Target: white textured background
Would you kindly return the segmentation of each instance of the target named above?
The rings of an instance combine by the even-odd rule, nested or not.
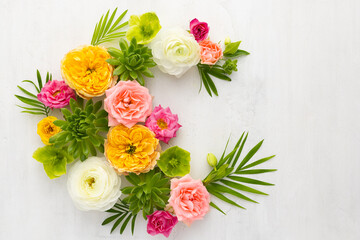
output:
[[[221,97],[209,98],[204,90],[198,95],[199,79],[196,69],[192,69],[179,80],[155,70],[155,79],[148,80],[147,86],[155,97],[155,103],[170,106],[174,113],[178,113],[183,127],[171,144],[180,146],[192,152],[192,174],[194,178],[203,178],[209,170],[205,157],[209,151],[220,154],[230,133],[234,139],[244,130],[250,130],[249,144],[253,145],[264,137],[265,141],[258,157],[277,154],[276,158],[265,165],[271,168],[279,168],[278,172],[260,175],[261,179],[274,182],[276,187],[261,188],[271,195],[267,197],[253,196],[260,204],[242,203],[247,207],[246,211],[220,203],[227,216],[213,210],[201,221],[197,221],[189,228],[181,224],[174,229],[170,239],[194,239],[295,240],[340,239],[353,240],[360,239],[360,111],[360,2],[356,0],[268,0],[196,1],[192,0],[172,1],[141,1],[133,0],[121,1],[69,0],[61,1],[39,0],[0,0],[0,103],[1,108],[0,223],[0,239],[163,239],[161,236],[153,238],[146,233],[145,221],[138,217],[135,234],[132,238],[127,229],[122,237],[116,232],[110,235],[110,226],[100,226],[107,213],[81,212],[75,209],[67,193],[64,177],[50,181],[45,174],[41,165],[32,158],[33,151],[42,144],[36,133],[36,124],[42,117],[21,114],[13,94],[20,92],[15,87],[24,79],[35,79],[35,69],[52,72],[55,78],[60,78],[60,61],[64,54],[79,45],[89,43],[95,23],[106,10],[118,6],[120,10],[129,9],[129,14],[138,14],[148,11],[156,11],[163,26],[179,26],[187,28],[190,20],[195,17],[210,24],[210,37],[217,42],[228,35],[234,40],[243,40],[242,47],[251,52],[250,56],[240,59],[237,73],[233,74],[231,83],[215,80]]]

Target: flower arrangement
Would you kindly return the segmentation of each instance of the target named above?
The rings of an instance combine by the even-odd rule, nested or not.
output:
[[[95,210],[113,214],[103,221],[102,225],[113,223],[111,233],[119,226],[121,235],[131,221],[132,234],[139,212],[147,222],[147,231],[150,235],[163,234],[166,238],[170,235],[173,228],[180,222],[190,226],[194,221],[203,219],[211,208],[225,214],[214,202],[213,198],[244,209],[234,198],[257,203],[245,193],[268,195],[248,185],[272,186],[273,184],[244,176],[275,171],[277,169],[252,169],[273,158],[274,155],[254,161],[251,160],[263,144],[262,140],[241,157],[249,133],[243,133],[231,151],[227,151],[228,141],[221,157],[217,158],[213,153],[208,154],[207,161],[211,168],[208,175],[203,180],[190,177],[191,153],[177,146],[167,147],[181,127],[178,115],[172,112],[170,108],[159,105],[153,108],[153,97],[145,86],[145,79],[154,77],[150,69],[156,66],[163,72],[180,78],[191,67],[197,66],[201,78],[201,82],[210,96],[219,94],[211,77],[229,81],[232,72],[237,70],[237,57],[250,54],[239,48],[240,42],[232,42],[226,38],[223,47],[221,42],[215,42],[209,38],[209,25],[196,19],[189,21],[189,29],[162,29],[157,15],[153,12],[130,16],[129,21],[122,22],[127,10],[116,18],[117,8],[112,13],[108,11],[96,25],[90,45],[83,45],[67,52],[61,62],[61,73],[63,80],[52,80],[52,75],[48,72],[44,82],[39,71],[36,72],[38,83],[28,80],[23,80],[35,87],[36,93],[32,93],[21,86],[17,86],[25,96],[15,95],[25,106],[19,106],[23,113],[46,116],[37,123],[37,132],[45,146],[37,148],[32,157],[42,164],[46,174],[51,180],[67,174],[67,186],[69,195],[78,209],[84,211]],[[111,41],[119,41],[119,48],[106,47],[99,45]],[[60,120],[51,114],[59,108],[63,116]],[[122,187],[122,179],[127,181],[126,187]],[[95,102],[94,97],[102,97]]]

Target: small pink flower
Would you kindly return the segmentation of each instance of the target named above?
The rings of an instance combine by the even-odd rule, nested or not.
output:
[[[201,57],[201,63],[203,64],[214,65],[218,60],[222,58],[223,54],[222,50],[220,45],[209,40],[205,40],[199,43],[201,52],[200,51]]]
[[[147,227],[147,231],[149,234],[153,236],[158,234],[162,234],[166,237],[170,237],[169,236],[173,228],[178,222],[178,221],[177,217],[171,215],[169,212],[165,211],[156,211],[152,214],[147,216],[148,220]]]
[[[139,122],[145,122],[146,118],[151,114],[152,110],[152,98],[147,88],[141,86],[138,82],[134,81],[120,81],[113,87],[105,91],[106,97],[104,101],[104,108],[108,113],[109,126],[114,126],[122,124],[129,128]]]
[[[171,191],[169,201],[169,205],[172,206],[175,213],[179,221],[182,221],[189,226],[195,220],[202,219],[205,214],[209,211],[210,196],[207,190],[203,184],[201,180],[195,180],[190,177],[190,175],[187,175],[179,179],[173,178],[171,181]]]
[[[209,28],[207,23],[205,22],[200,22],[198,19],[194,18],[190,23],[190,33],[194,35],[196,41],[199,42],[205,40],[207,37],[209,32]]]
[[[178,122],[178,118],[177,114],[173,114],[168,106],[165,110],[160,104],[159,106],[155,107],[152,113],[148,119],[146,121],[145,126],[147,127],[155,133],[157,138],[162,141],[166,143],[168,143],[171,138],[176,137],[176,133],[177,131],[181,126]]]
[[[44,104],[46,106],[52,108],[62,108],[68,105],[71,98],[75,99],[76,97],[75,93],[74,92],[64,81],[52,80],[53,81],[48,81],[43,87],[40,92],[37,96],[38,100]]]

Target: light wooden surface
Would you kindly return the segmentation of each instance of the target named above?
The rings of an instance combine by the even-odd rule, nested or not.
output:
[[[146,221],[138,217],[135,234],[132,238],[128,229],[121,238],[117,231],[110,236],[110,226],[101,227],[101,223],[108,214],[95,212],[80,212],[73,206],[66,189],[66,176],[52,181],[48,179],[39,163],[32,159],[33,150],[43,145],[36,133],[36,124],[42,117],[22,115],[13,94],[20,92],[15,87],[24,79],[35,79],[35,70],[52,72],[56,80],[60,78],[60,61],[66,52],[80,45],[89,43],[93,29],[101,14],[110,8],[129,9],[129,15],[152,11],[157,13],[163,27],[172,26],[188,27],[188,22],[195,17],[210,24],[210,37],[217,42],[228,36],[234,40],[243,40],[242,46],[252,54],[239,60],[239,71],[232,76],[233,82],[216,81],[220,96],[211,98],[203,91],[198,95],[199,77],[196,69],[192,69],[179,80],[155,70],[156,78],[148,81],[147,86],[155,97],[155,103],[170,106],[174,113],[178,113],[182,126],[178,138],[171,141],[171,145],[178,145],[190,151],[192,158],[192,168],[191,173],[194,178],[203,178],[209,170],[205,157],[208,152],[220,154],[230,133],[234,139],[244,130],[250,130],[249,144],[253,145],[264,137],[265,141],[258,157],[277,154],[275,159],[267,163],[266,167],[280,169],[275,173],[265,174],[259,178],[276,183],[275,187],[260,189],[270,193],[267,197],[253,197],[261,203],[257,205],[242,202],[247,210],[242,210],[220,203],[227,216],[213,210],[201,221],[196,222],[189,228],[180,223],[174,230],[169,239],[175,239],[312,240],[360,239],[360,96],[360,2],[356,0],[269,0],[247,1],[241,0],[195,1],[191,0],[173,1],[147,1],[131,0],[123,1],[67,0],[62,1],[38,0],[0,0],[0,59],[1,151],[2,159],[0,169],[0,239],[162,239],[146,235]]]

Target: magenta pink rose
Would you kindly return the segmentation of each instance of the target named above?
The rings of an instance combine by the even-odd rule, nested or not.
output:
[[[157,138],[162,141],[166,143],[168,143],[171,138],[176,137],[176,133],[177,131],[181,126],[178,122],[178,118],[177,114],[173,114],[168,106],[165,110],[160,104],[159,106],[155,107],[152,113],[148,119],[146,121],[145,126],[147,127],[155,133]]]
[[[75,93],[74,92],[64,81],[52,80],[53,81],[48,81],[43,87],[40,92],[37,96],[38,100],[44,104],[46,106],[52,108],[62,108],[68,105],[71,98],[75,99],[76,97]]]
[[[104,101],[104,108],[108,113],[108,122],[109,126],[114,126],[122,124],[129,128],[139,122],[145,122],[146,118],[151,114],[152,110],[152,98],[149,93],[148,89],[142,86],[136,81],[120,81],[113,87],[105,91],[106,97]]]
[[[200,22],[198,19],[194,18],[190,23],[190,33],[194,36],[196,41],[199,42],[205,40],[207,37],[209,32],[209,28],[207,23],[205,22]]]
[[[167,238],[170,234],[173,228],[178,222],[178,221],[177,217],[171,215],[169,212],[165,211],[156,211],[152,214],[147,216],[148,220],[147,227],[147,232],[151,235],[153,236],[159,234],[163,234]]]
[[[171,191],[169,200],[169,204],[173,209],[179,221],[182,221],[189,226],[194,220],[202,219],[205,214],[209,211],[210,196],[206,188],[203,184],[201,180],[193,180],[189,174],[179,179],[173,178],[171,181]]]

